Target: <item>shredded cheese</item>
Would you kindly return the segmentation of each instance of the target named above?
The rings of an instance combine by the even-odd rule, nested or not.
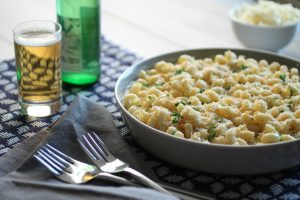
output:
[[[300,19],[300,11],[299,9],[294,7],[290,4],[280,4],[275,2],[269,1],[261,0],[256,4],[244,4],[237,9],[236,13],[236,17],[238,21],[245,23],[254,25],[269,26],[281,26],[298,23]]]

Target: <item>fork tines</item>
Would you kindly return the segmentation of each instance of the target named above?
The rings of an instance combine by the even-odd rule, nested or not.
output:
[[[57,150],[53,147],[47,144],[46,147],[44,147],[37,151],[37,152],[34,156],[37,160],[45,166],[50,171],[57,176],[61,175],[64,171],[70,172],[71,170],[69,167],[71,162],[70,158],[61,152]]]
[[[114,160],[115,159],[106,146],[98,136],[93,132],[91,133],[87,133],[82,135],[82,140],[78,139],[78,141],[84,150],[95,160],[101,161],[101,160],[105,162],[110,162]]]

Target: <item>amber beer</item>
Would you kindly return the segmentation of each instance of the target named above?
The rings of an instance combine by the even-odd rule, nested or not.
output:
[[[21,109],[21,113],[25,115],[35,116],[39,117],[52,115],[59,111],[61,104],[61,94],[62,96],[61,82],[61,33],[46,27],[38,26],[43,24],[35,24],[31,29],[27,27],[14,37],[17,76],[19,93],[19,101]],[[48,22],[54,24],[52,27],[54,28],[56,23]],[[58,24],[59,32],[61,27]]]

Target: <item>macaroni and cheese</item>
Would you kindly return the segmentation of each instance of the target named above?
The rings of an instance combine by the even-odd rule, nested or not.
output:
[[[265,60],[258,61],[241,55],[237,55],[231,51],[227,51],[222,55],[217,55],[213,58],[196,59],[187,55],[180,56],[176,64],[163,61],[156,63],[152,69],[141,71],[137,80],[130,85],[124,96],[123,105],[135,118],[148,125],[172,135],[201,142],[236,145],[244,145],[263,144],[294,140],[300,137],[300,94],[299,71],[295,68],[289,68],[276,62],[269,63]]]

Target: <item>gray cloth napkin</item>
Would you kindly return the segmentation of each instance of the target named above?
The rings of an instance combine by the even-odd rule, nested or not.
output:
[[[0,199],[8,200],[13,199],[17,200],[22,199],[31,199],[29,200],[40,199],[48,200],[57,199],[70,199],[74,200],[81,199],[133,199],[141,199],[150,200],[154,199],[169,200],[177,199],[176,197],[160,193],[150,189],[113,185],[112,183],[101,180],[96,180],[83,185],[66,184],[58,180],[43,166],[32,157],[37,149],[47,143],[57,148],[67,154],[83,162],[91,163],[77,142],[76,137],[87,131],[93,131],[100,134],[101,137],[115,156],[126,162],[130,163],[130,166],[150,177],[154,180],[155,176],[151,172],[139,159],[134,151],[128,145],[124,140],[117,129],[109,112],[99,104],[91,101],[84,96],[78,96],[69,108],[60,119],[46,129],[42,130],[26,140],[0,158]]]

